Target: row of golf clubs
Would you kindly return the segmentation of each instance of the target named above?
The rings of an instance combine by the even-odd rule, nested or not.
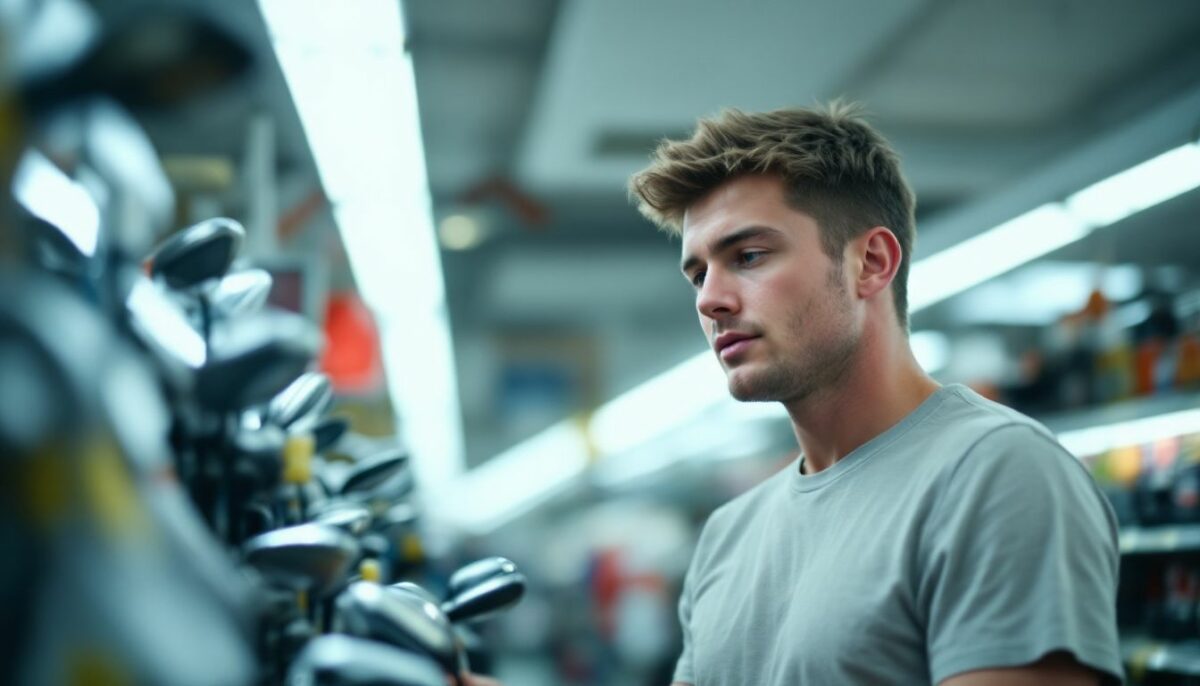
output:
[[[404,454],[389,450],[354,464],[339,485],[323,475],[329,470],[313,469],[312,452],[336,445],[347,425],[322,417],[333,400],[329,379],[318,373],[304,373],[261,406],[242,407],[227,400],[230,390],[242,388],[252,369],[225,382],[218,402],[204,403],[211,412],[226,408],[236,413],[230,420],[205,424],[229,429],[206,440],[198,431],[192,442],[199,468],[186,471],[185,482],[196,482],[197,500],[223,537],[239,543],[249,520],[261,530],[280,522],[291,526],[253,536],[244,544],[245,558],[273,587],[286,590],[282,601],[265,614],[264,651],[272,668],[282,672],[300,647],[323,631],[334,629],[391,643],[432,656],[449,675],[458,674],[467,667],[451,622],[479,618],[518,601],[525,581],[509,560],[484,560],[452,577],[448,598],[440,605],[417,586],[403,582],[387,590],[379,584],[385,573],[378,563],[414,519],[413,508],[395,501],[408,495],[413,483]],[[261,303],[266,297],[249,297],[247,289],[226,286],[227,282],[269,284],[269,276],[243,280],[240,273],[228,273],[243,231],[230,219],[200,223],[173,236],[151,256],[149,273],[167,288],[196,301],[200,331],[210,331],[237,319],[214,316],[223,311],[249,318],[255,311],[246,302]],[[375,554],[358,568],[363,581],[351,582],[351,571],[370,551]],[[261,516],[236,519],[243,526],[231,528],[229,515],[239,511]],[[239,308],[212,306],[233,299]],[[384,542],[368,552],[367,540]],[[232,396],[257,400],[237,390]],[[374,538],[358,539],[374,530]],[[310,665],[311,656],[296,663]],[[259,356],[260,365],[272,358]]]
[[[398,450],[362,456],[340,471],[314,456],[334,447],[349,426],[325,415],[332,397],[327,379],[307,370],[321,338],[303,317],[265,307],[270,275],[256,270],[231,270],[245,231],[230,219],[209,220],[178,233],[152,251],[149,244],[174,216],[172,193],[147,138],[123,106],[170,106],[189,96],[186,83],[199,93],[246,70],[250,54],[223,30],[192,16],[151,16],[125,30],[95,31],[69,42],[44,27],[88,10],[76,0],[29,0],[21,13],[0,16],[5,34],[25,47],[51,36],[53,50],[17,49],[22,54],[53,56],[22,65],[15,81],[27,128],[3,157],[19,160],[3,214],[5,238],[14,232],[25,259],[0,282],[0,365],[12,380],[29,380],[30,398],[1,397],[0,443],[15,459],[2,465],[10,482],[59,487],[58,462],[71,474],[124,495],[55,501],[67,526],[38,526],[47,505],[14,497],[0,524],[14,523],[15,571],[0,578],[41,580],[23,588],[6,583],[0,590],[12,611],[3,625],[31,638],[6,644],[15,659],[0,661],[5,683],[64,683],[102,647],[104,668],[137,683],[210,684],[287,681],[298,684],[442,684],[467,666],[456,625],[500,610],[519,600],[525,581],[510,561],[492,557],[459,570],[441,600],[407,581],[389,585],[381,563],[400,534],[411,535],[416,511],[405,499],[414,483]],[[91,243],[75,231],[81,202],[99,218]],[[175,612],[185,613],[198,642],[179,637]],[[147,46],[144,37],[168,30],[179,40]],[[208,80],[176,79],[184,67],[197,68]],[[236,567],[254,569],[254,586]],[[42,631],[20,624],[36,618]]]

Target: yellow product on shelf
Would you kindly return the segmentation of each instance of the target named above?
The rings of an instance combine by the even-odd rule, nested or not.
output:
[[[1123,486],[1130,487],[1135,483],[1142,470],[1142,455],[1138,446],[1126,446],[1109,451],[1105,459],[1107,479]]]

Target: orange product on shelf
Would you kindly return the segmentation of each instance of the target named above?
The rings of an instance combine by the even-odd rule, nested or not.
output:
[[[1151,338],[1142,342],[1136,350],[1134,362],[1134,391],[1136,395],[1151,395],[1155,389],[1155,371],[1164,347],[1162,340],[1158,338]]]
[[[1188,387],[1200,384],[1200,337],[1195,332],[1182,335],[1178,342],[1178,360],[1176,370],[1175,383],[1176,387]]]

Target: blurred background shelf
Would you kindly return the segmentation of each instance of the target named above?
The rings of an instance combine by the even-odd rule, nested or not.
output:
[[[1188,410],[1200,408],[1200,392],[1192,390],[1174,392],[1141,398],[1136,398],[1105,406],[1051,414],[1040,419],[1050,430],[1057,434],[1086,429],[1106,426]],[[1200,423],[1194,429],[1200,432]]]
[[[1121,638],[1122,659],[1129,668],[1131,676],[1135,678],[1140,674],[1147,672],[1167,672],[1190,676],[1200,676],[1200,641],[1192,641],[1184,643],[1174,643],[1156,640],[1140,635],[1132,635]]]
[[[1186,524],[1151,527],[1123,527],[1120,533],[1119,545],[1122,555],[1132,555],[1192,551],[1200,551],[1200,524]]]

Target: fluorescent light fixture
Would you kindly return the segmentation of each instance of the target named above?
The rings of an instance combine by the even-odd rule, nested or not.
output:
[[[302,123],[353,270],[359,292],[376,316],[389,388],[398,414],[399,432],[413,455],[413,466],[422,485],[435,489],[463,470],[462,428],[439,248],[433,224],[412,63],[404,47],[405,32],[398,0],[260,0],[259,4]]]
[[[98,241],[100,226],[100,215],[98,207],[84,187],[70,178],[38,151],[32,149],[25,152],[14,174],[13,193],[19,203],[32,214],[58,229],[84,256],[94,256]]]
[[[1200,145],[1193,143],[1176,148],[1090,186],[1069,197],[1065,204],[1071,213],[1094,226],[1106,226],[1200,186]]]
[[[605,404],[594,413],[590,427],[593,440],[601,455],[618,454],[657,436],[686,421],[711,406],[729,398],[723,371],[712,351],[706,351]]]
[[[452,491],[440,496],[454,499],[454,508],[448,511],[459,526],[473,533],[485,533],[526,512],[558,493],[584,472],[589,455],[586,437],[576,421],[564,420],[490,460],[457,480]]]
[[[343,244],[351,260],[357,287],[365,302],[377,312],[390,313],[400,316],[407,312],[418,319],[405,318],[406,324],[414,336],[419,336],[425,319],[438,316],[445,303],[444,279],[431,222],[428,213],[391,205],[360,203],[342,203],[333,207],[333,215],[341,232]]]
[[[949,360],[950,345],[947,336],[939,331],[927,330],[912,333],[909,337],[911,349],[918,363],[926,373],[932,374],[944,368]]]
[[[453,347],[444,309],[441,324],[414,331],[407,320],[393,317],[380,321],[380,338],[381,350],[386,360],[385,371],[388,384],[399,418],[399,430],[414,453],[413,467],[421,484],[442,484],[455,477],[461,470],[461,463],[444,458],[448,455],[462,455],[464,451],[459,413],[457,387],[446,381],[454,382]]]
[[[1004,273],[1020,265],[1082,238],[1091,228],[1066,210],[1061,203],[1050,203],[1037,208],[1003,224],[912,264],[908,295],[910,310],[915,312]]]
[[[910,311],[915,312],[950,297],[1083,237],[1093,230],[1106,226],[1200,186],[1200,145],[1189,142],[1092,185],[1072,195],[1064,202],[1049,203],[929,257],[913,263],[910,274],[909,293]]]
[[[1200,409],[1189,409],[1156,416],[1060,433],[1057,438],[1069,452],[1081,458],[1098,454],[1114,448],[1142,444],[1162,439],[1197,433],[1200,429]]]

